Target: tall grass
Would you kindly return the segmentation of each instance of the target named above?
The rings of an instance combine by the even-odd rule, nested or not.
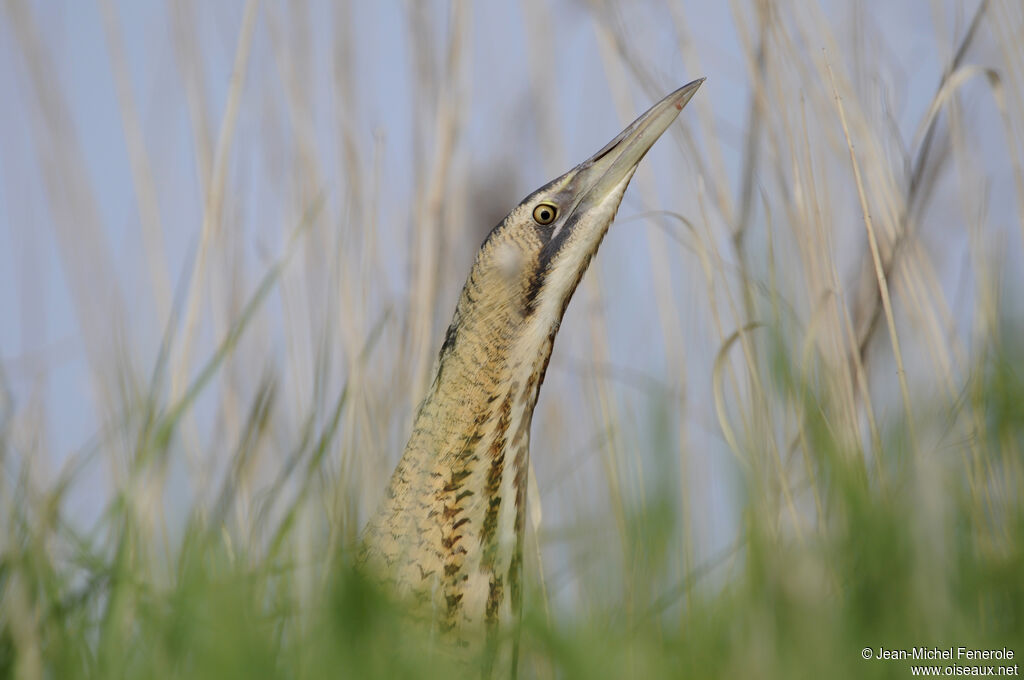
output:
[[[120,113],[129,227],[113,224],[91,137],[103,131],[84,128],[52,8],[10,0],[0,13],[0,48],[13,88],[1,177],[18,290],[0,365],[0,673],[5,677],[438,677],[465,672],[348,567],[352,546],[400,453],[460,286],[482,236],[526,192],[597,148],[650,102],[693,76],[710,79],[639,170],[614,228],[566,317],[534,422],[527,574],[520,668],[522,677],[908,677],[911,662],[861,659],[862,648],[959,647],[1024,651],[1024,344],[1020,342],[1024,188],[1021,112],[1024,108],[1024,12],[1015,0],[904,5],[826,4],[766,2],[549,5],[523,0],[518,34],[494,10],[466,2],[373,10],[359,3],[169,3],[154,10],[153,60],[138,63],[141,26],[122,22],[128,8],[103,0],[93,9],[108,60],[97,71]],[[72,339],[54,345],[46,333],[51,279],[60,281],[76,323]],[[373,45],[375,29],[401,34],[408,60],[391,72]],[[64,360],[84,369],[87,397],[51,388]],[[489,62],[530,74],[519,92],[479,70]],[[90,435],[68,447],[62,417],[84,412]],[[406,132],[379,128],[378,110],[408,111]],[[52,244],[57,275],[28,257]],[[894,40],[919,42],[917,63]],[[607,109],[600,132],[583,125]]]

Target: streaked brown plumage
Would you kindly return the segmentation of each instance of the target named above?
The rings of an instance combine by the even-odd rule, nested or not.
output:
[[[612,221],[637,164],[700,86],[704,79],[690,83],[664,98],[591,158],[528,196],[493,230],[482,245],[459,300],[437,362],[435,376],[416,417],[412,435],[392,477],[383,503],[364,531],[360,559],[366,571],[392,584],[400,594],[417,599],[443,632],[484,626],[489,633],[518,612],[522,592],[521,577],[530,422],[559,325],[570,299]]]

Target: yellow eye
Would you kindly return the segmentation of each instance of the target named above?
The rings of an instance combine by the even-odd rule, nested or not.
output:
[[[555,220],[557,213],[557,208],[553,204],[547,203],[541,203],[534,208],[533,215],[534,220],[541,225],[547,225]]]

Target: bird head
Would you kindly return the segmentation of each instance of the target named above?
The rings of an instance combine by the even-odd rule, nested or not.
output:
[[[513,342],[519,339],[511,336],[527,336],[526,350],[547,338],[553,338],[569,300],[613,220],[624,193],[641,159],[672,122],[703,82],[703,78],[689,83],[663,98],[590,158],[530,194],[489,234],[480,250],[465,291],[456,320],[471,326],[476,320],[491,328],[501,328],[506,341]]]

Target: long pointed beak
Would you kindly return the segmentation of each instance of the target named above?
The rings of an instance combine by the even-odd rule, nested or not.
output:
[[[599,202],[624,179],[632,173],[643,157],[674,120],[706,79],[700,78],[685,85],[665,97],[640,116],[597,153],[579,166],[573,182],[582,188],[579,205],[592,205]]]

